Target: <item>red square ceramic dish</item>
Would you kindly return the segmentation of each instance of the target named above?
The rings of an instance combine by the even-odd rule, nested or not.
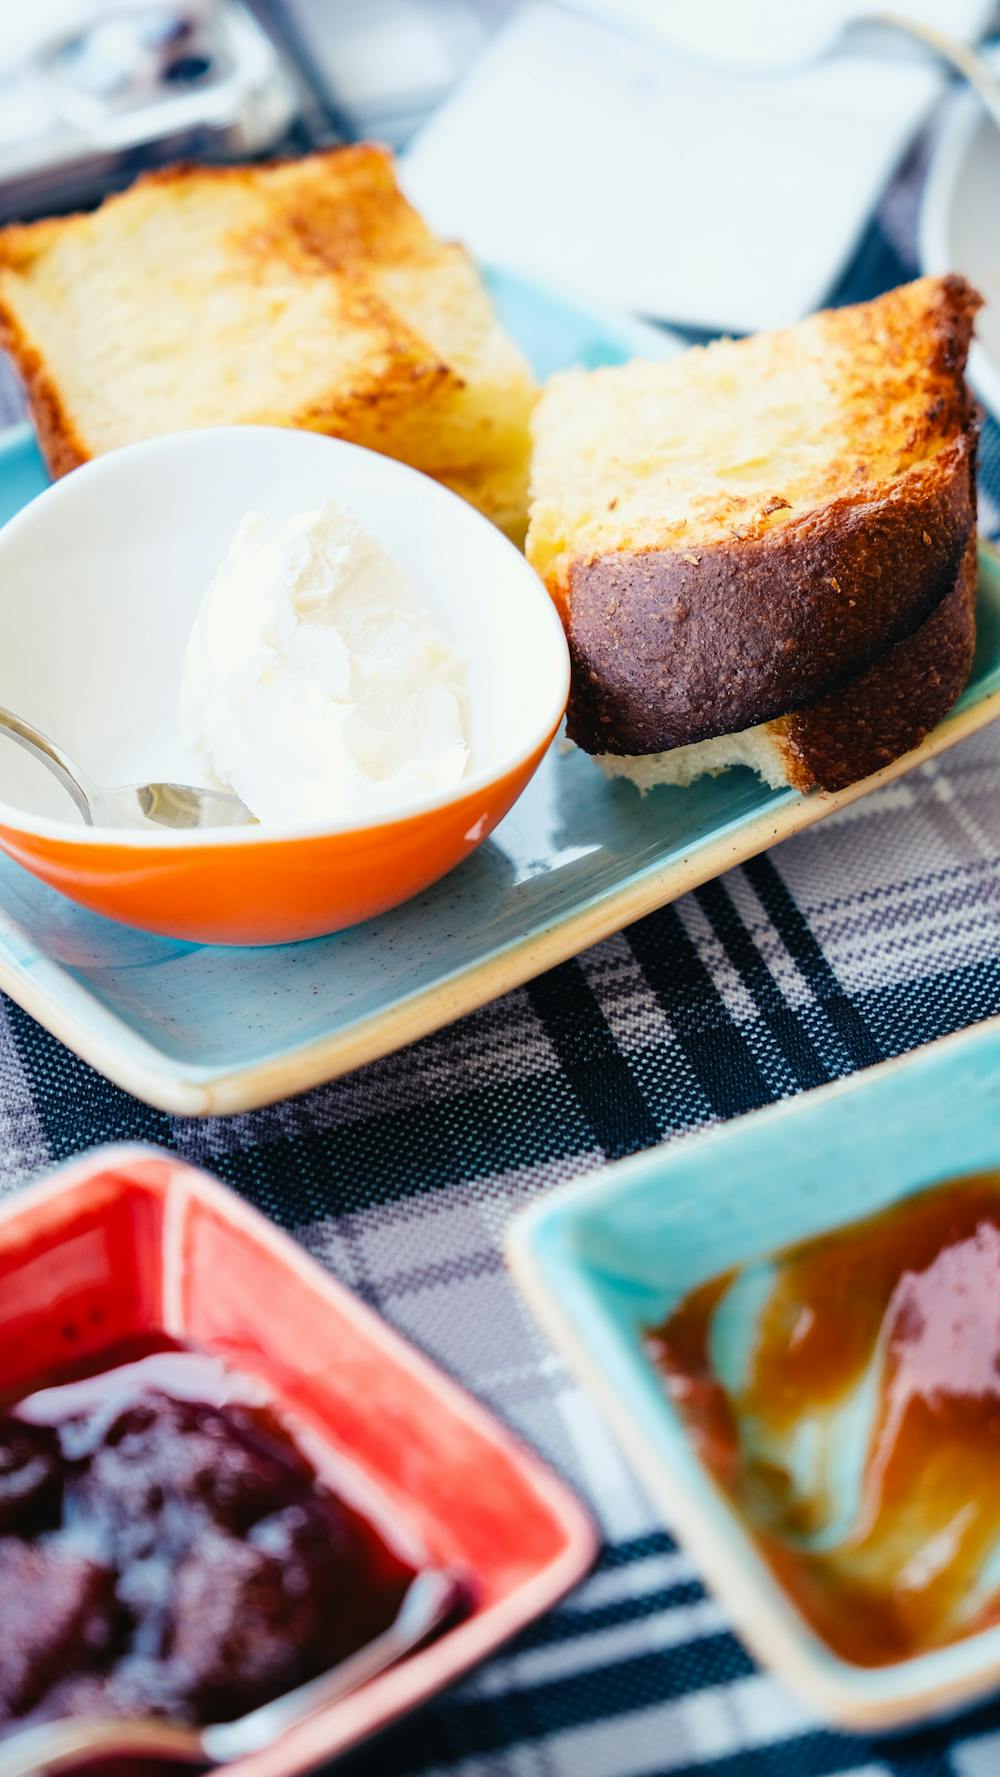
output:
[[[440,1690],[557,1601],[586,1572],[596,1548],[592,1526],[567,1490],[496,1421],[272,1225],[210,1177],[154,1149],[116,1148],[95,1151],[0,1206],[0,1384],[6,1392],[28,1390],[41,1374],[88,1358],[144,1332],[163,1332],[211,1351],[263,1381],[297,1419],[352,1462],[439,1564],[468,1574],[475,1594],[469,1614],[428,1646],[287,1733],[265,1750],[226,1766],[232,1777],[287,1777],[329,1760]]]

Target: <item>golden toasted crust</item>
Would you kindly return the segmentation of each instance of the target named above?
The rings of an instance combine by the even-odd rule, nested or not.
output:
[[[887,649],[920,627],[954,585],[975,520],[975,412],[962,376],[978,297],[961,278],[922,280],[870,303],[820,316],[784,334],[726,346],[719,360],[702,356],[691,372],[695,385],[713,362],[723,365],[723,384],[739,404],[741,376],[759,380],[773,363],[794,371],[798,352],[827,400],[820,446],[809,436],[809,412],[797,413],[794,377],[781,415],[780,470],[754,453],[753,404],[733,452],[739,463],[728,485],[708,471],[706,492],[685,494],[663,521],[663,545],[648,540],[657,527],[655,496],[677,488],[674,469],[654,480],[648,460],[657,434],[655,400],[668,409],[684,389],[684,358],[655,367],[642,392],[644,440],[610,446],[600,511],[579,528],[581,543],[600,538],[599,547],[574,549],[560,532],[537,465],[528,548],[562,610],[574,663],[567,731],[584,750],[605,755],[652,754],[749,728],[811,703],[865,672]],[[643,474],[641,521],[624,466],[638,450]],[[565,430],[577,401],[590,399],[579,381],[557,397]],[[635,386],[634,369],[599,372],[605,404],[619,377]],[[584,444],[596,481],[604,446],[593,429]],[[537,421],[546,453],[546,394]]]
[[[860,673],[888,647],[919,626],[953,585],[975,517],[974,444],[971,428],[929,466],[907,474],[889,496],[872,502],[848,495],[753,543],[723,543],[689,558],[670,552],[618,553],[573,567],[567,624],[574,671],[568,716],[569,737],[590,752],[633,754],[655,752],[754,726],[822,695]]]
[[[977,577],[977,549],[974,537],[968,543],[955,585],[920,628],[888,650],[866,673],[806,709],[773,722],[768,731],[782,753],[788,780],[795,788],[835,791],[872,774],[918,745],[951,708],[968,681],[976,645],[975,604]]]
[[[499,325],[477,273],[462,247],[437,240],[400,191],[389,151],[364,143],[291,161],[240,167],[179,166],[152,173],[90,213],[0,231],[0,339],[21,374],[46,460],[56,475],[101,452],[163,431],[242,421],[313,429],[382,451],[438,477],[464,481],[475,504],[503,511],[518,475],[526,483],[529,416],[537,394],[529,367]]]
[[[100,230],[101,221],[142,205],[167,212],[185,193],[212,189],[268,198],[253,227],[229,230],[228,246],[249,285],[281,263],[294,278],[303,280],[324,272],[351,276],[361,258],[383,265],[394,256],[401,265],[415,260],[423,226],[397,189],[389,153],[368,143],[320,154],[303,161],[280,160],[265,167],[178,165],[144,174],[126,192],[110,195],[93,215],[84,212],[0,230],[0,341],[18,369],[49,471],[56,477],[101,451],[98,441],[86,438],[42,350],[22,324],[16,284],[5,272],[27,280],[74,230]],[[327,388],[307,405],[286,414],[260,414],[261,419],[347,437],[391,428],[393,413],[461,380],[362,286],[351,290],[345,320],[375,323],[380,357],[363,359],[349,379]],[[199,316],[190,316],[192,336],[198,335]],[[251,350],[266,342],[247,340]],[[136,415],[137,437],[143,420]]]
[[[40,354],[21,325],[16,312],[5,303],[3,297],[3,269],[23,273],[36,252],[41,252],[53,239],[57,223],[43,221],[27,225],[13,225],[0,231],[0,347],[8,353],[21,379],[42,453],[54,478],[86,461],[89,454],[70,417]]]
[[[42,454],[51,476],[55,479],[89,459],[89,454],[66,409],[38,351],[34,348],[20,328],[15,317],[5,312],[0,301],[0,345],[10,356],[20,376]]]

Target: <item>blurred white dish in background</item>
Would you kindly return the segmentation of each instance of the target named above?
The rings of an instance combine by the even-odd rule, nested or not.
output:
[[[694,62],[683,54],[556,4],[533,4],[521,9],[417,138],[401,169],[407,191],[438,232],[462,238],[481,260],[507,265],[601,305],[708,329],[742,332],[788,325],[826,301],[909,141],[945,84],[941,65],[905,46],[900,57],[841,49],[804,70],[752,79]]]
[[[573,8],[655,37],[702,59],[753,72],[805,65],[830,51],[848,26],[882,10],[897,11],[918,22],[961,37],[974,37],[986,28],[991,11],[989,0],[900,0],[898,7],[890,0],[881,8],[876,0],[754,0],[566,0]]]
[[[31,6],[0,5],[0,72],[16,65],[40,42],[60,31],[70,28],[95,15],[98,7],[89,0],[32,0]]]
[[[972,94],[958,94],[949,109],[936,142],[922,202],[919,243],[923,270],[933,273],[961,271],[986,297],[986,306],[977,319],[975,340],[969,359],[970,380],[987,407],[1000,420],[1000,133]],[[1000,52],[994,51],[988,59],[1000,70]]]

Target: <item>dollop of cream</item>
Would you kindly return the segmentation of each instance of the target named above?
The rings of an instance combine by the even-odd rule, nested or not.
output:
[[[468,765],[466,665],[383,546],[332,498],[318,510],[280,519],[253,512],[245,517],[204,596],[189,642],[180,692],[179,731],[214,785],[232,789],[263,824],[367,818],[455,787]]]

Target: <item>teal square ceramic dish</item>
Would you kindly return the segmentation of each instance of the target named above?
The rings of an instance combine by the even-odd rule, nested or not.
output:
[[[407,905],[352,929],[293,945],[238,949],[153,937],[75,906],[0,854],[0,987],[68,1046],[128,1091],[170,1112],[191,1115],[239,1112],[288,1096],[358,1067],[452,1021],[956,744],[1000,714],[1000,555],[983,545],[977,606],[978,646],[970,682],[955,708],[919,748],[874,776],[832,796],[771,789],[746,768],[639,797],[628,782],[608,782],[585,756],[556,742],[507,818],[467,862]],[[674,337],[626,319],[608,317],[509,274],[492,272],[487,278],[501,317],[542,378],[569,364],[598,365],[671,354],[680,348]],[[0,438],[0,524],[47,485],[31,432],[23,426]]]
[[[1000,1624],[933,1651],[880,1666],[857,1665],[830,1650],[784,1593],[734,1508],[707,1472],[644,1344],[645,1330],[659,1326],[690,1290],[729,1269],[887,1208],[926,1186],[961,1175],[1000,1168],[1000,1020],[995,1020],[828,1087],[615,1165],[551,1194],[514,1221],[507,1249],[516,1281],[542,1323],[597,1399],[670,1526],[689,1549],[751,1650],[830,1719],[859,1730],[891,1726],[942,1710],[1000,1684]]]

